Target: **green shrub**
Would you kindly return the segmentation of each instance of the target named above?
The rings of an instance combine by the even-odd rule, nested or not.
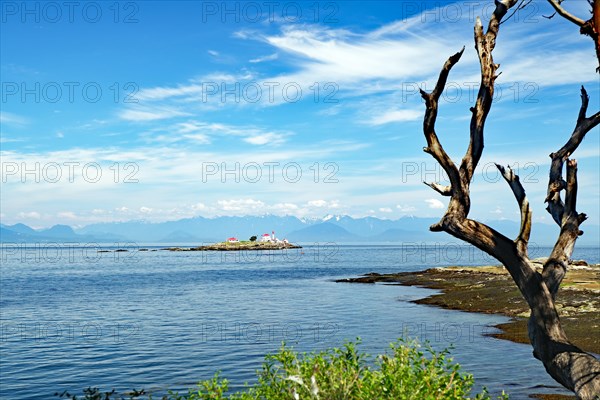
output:
[[[218,372],[212,379],[200,382],[195,389],[189,389],[187,394],[171,393],[160,398],[162,400],[218,400],[222,399],[239,400],[280,399],[341,400],[352,399],[363,400],[386,399],[394,400],[411,399],[425,400],[470,399],[490,399],[486,390],[469,398],[474,381],[472,375],[461,373],[459,364],[453,363],[447,350],[436,352],[426,344],[424,352],[416,341],[407,342],[401,339],[391,345],[391,352],[377,357],[374,361],[366,354],[357,350],[359,341],[347,343],[341,348],[333,348],[321,352],[298,354],[284,344],[277,354],[267,355],[261,371],[258,371],[258,382],[239,392],[227,394],[229,383],[226,379],[220,379]],[[108,400],[126,399],[113,391],[102,393],[96,388],[87,388],[81,400]],[[128,399],[153,399],[142,390],[127,394]],[[76,400],[80,398],[65,392],[56,396]],[[503,394],[502,398],[509,398]]]

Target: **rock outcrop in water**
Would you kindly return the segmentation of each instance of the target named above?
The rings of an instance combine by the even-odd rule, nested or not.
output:
[[[300,249],[302,246],[281,242],[276,243],[266,242],[237,242],[233,243],[229,242],[222,242],[209,245],[189,248],[172,247],[163,249],[163,250],[174,251],[250,251],[273,250]]]

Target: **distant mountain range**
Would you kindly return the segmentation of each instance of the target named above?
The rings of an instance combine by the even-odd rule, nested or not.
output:
[[[11,226],[0,224],[0,242],[5,243],[17,242],[20,243],[25,242],[29,243],[46,242],[70,242],[74,241],[83,242],[90,242],[94,241],[99,242],[114,241],[119,237],[108,235],[98,237],[93,235],[77,234],[70,226],[64,225],[55,225],[48,229],[36,230],[24,224],[20,223]]]
[[[439,220],[433,218],[405,217],[394,220],[381,219],[373,217],[355,218],[343,215],[328,215],[322,218],[301,219],[293,216],[265,216],[223,217],[208,218],[198,217],[158,223],[138,221],[99,223],[76,229],[66,225],[56,225],[48,229],[36,230],[24,224],[9,225],[0,224],[0,241],[4,243],[19,242],[121,242],[132,241],[138,243],[170,243],[174,244],[193,243],[210,243],[224,240],[233,236],[245,241],[253,235],[275,232],[277,237],[303,243],[320,242],[356,243],[361,242],[417,242],[421,243],[458,242],[448,234],[430,232],[428,227]],[[560,230],[556,225],[534,223],[530,242],[540,245],[553,245]],[[583,224],[585,234],[578,240],[578,244],[596,246],[600,245],[600,226]],[[517,222],[505,220],[486,221],[490,226],[510,237],[516,236],[520,227]]]

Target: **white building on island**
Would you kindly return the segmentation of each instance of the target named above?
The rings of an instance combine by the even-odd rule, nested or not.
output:
[[[281,239],[276,238],[274,230],[270,235],[267,233],[263,233],[265,234],[261,235],[260,242],[265,243],[275,243],[280,244],[282,243],[287,244],[289,243],[287,239],[279,240]]]

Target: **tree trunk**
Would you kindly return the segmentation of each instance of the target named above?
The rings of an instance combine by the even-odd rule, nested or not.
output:
[[[550,155],[552,159],[547,199],[548,211],[561,229],[558,239],[541,273],[535,270],[527,254],[531,225],[531,211],[527,197],[517,175],[508,167],[497,166],[515,196],[521,211],[521,225],[518,237],[512,240],[484,224],[468,218],[470,207],[470,184],[483,150],[483,134],[485,121],[491,107],[498,64],[494,63],[492,55],[502,18],[518,0],[496,1],[496,7],[485,34],[481,21],[477,19],[474,33],[475,45],[481,65],[481,82],[475,106],[471,108],[470,142],[459,168],[450,158],[441,144],[435,130],[439,98],[445,87],[450,70],[461,59],[464,49],[450,57],[444,65],[434,89],[431,93],[420,91],[426,105],[423,129],[427,142],[424,151],[430,154],[438,161],[449,177],[450,185],[446,186],[434,182],[426,184],[442,195],[451,198],[445,214],[440,221],[429,228],[433,231],[444,231],[479,248],[499,260],[507,269],[531,309],[528,330],[534,356],[542,362],[549,375],[580,398],[585,400],[600,398],[600,361],[572,344],[562,328],[555,304],[557,293],[568,266],[577,237],[583,233],[578,229],[587,216],[576,211],[577,188],[577,162],[569,158],[589,131],[600,123],[600,112],[586,118],[589,99],[583,86],[581,90],[582,103],[575,129],[566,144],[557,152]],[[563,166],[567,163],[566,182],[563,178]],[[560,197],[565,190],[565,203]]]

